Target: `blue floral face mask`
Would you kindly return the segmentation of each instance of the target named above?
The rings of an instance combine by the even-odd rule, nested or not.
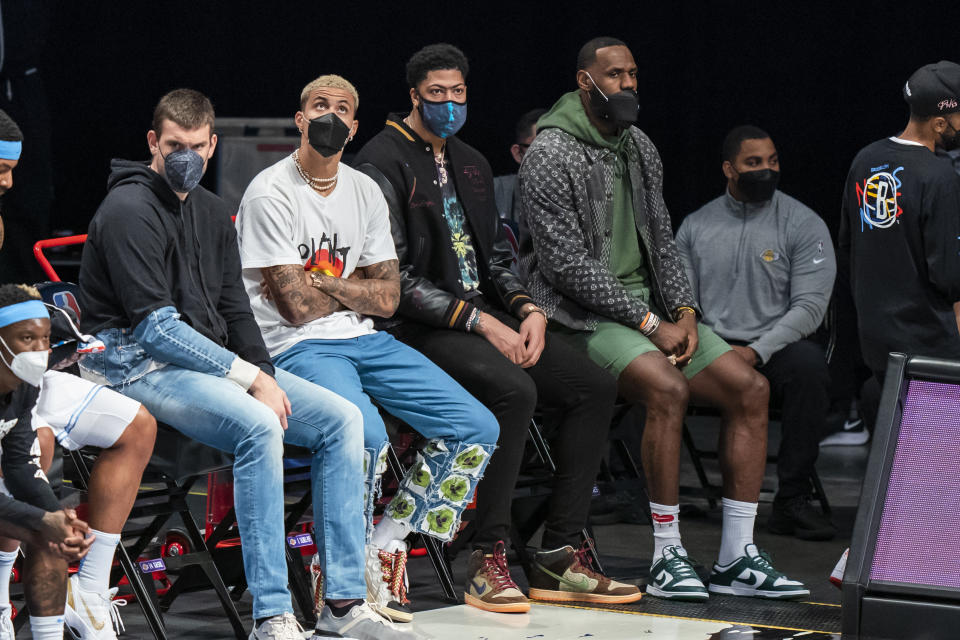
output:
[[[435,135],[444,139],[457,133],[465,123],[467,115],[467,102],[459,103],[451,100],[440,102],[432,102],[425,100],[421,95],[419,109],[421,117],[426,127]]]
[[[196,187],[203,175],[204,159],[195,150],[184,148],[170,153],[164,157],[164,171],[167,182],[174,191],[180,193],[187,193]]]

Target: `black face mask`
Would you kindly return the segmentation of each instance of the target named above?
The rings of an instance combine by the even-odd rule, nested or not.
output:
[[[942,135],[942,140],[941,145],[944,150],[951,151],[960,148],[960,130],[954,129],[954,133],[948,137],[945,131]]]
[[[328,113],[310,120],[308,126],[308,139],[311,147],[324,157],[331,157],[343,149],[350,135],[350,128],[338,117],[332,113]]]
[[[594,86],[589,94],[591,109],[596,116],[613,124],[622,129],[627,128],[636,122],[639,108],[637,91],[625,90],[608,96],[601,91],[588,72],[586,72]]]
[[[740,173],[736,182],[741,195],[745,198],[747,202],[755,203],[768,201],[772,198],[777,187],[780,175],[780,171],[775,171],[768,169],[764,169]]]

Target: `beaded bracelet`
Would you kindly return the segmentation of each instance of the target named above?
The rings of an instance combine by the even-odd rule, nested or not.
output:
[[[480,314],[480,309],[474,308],[471,312],[465,323],[465,331],[470,332],[474,329],[478,322]]]
[[[639,330],[643,335],[648,337],[654,333],[659,327],[661,321],[659,317],[651,312],[648,312],[644,320],[640,325]]]

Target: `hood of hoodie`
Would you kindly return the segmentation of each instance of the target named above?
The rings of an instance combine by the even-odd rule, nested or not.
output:
[[[620,152],[626,142],[630,140],[629,128],[624,130],[617,136],[605,136],[590,122],[582,102],[579,91],[573,91],[563,95],[537,122],[537,132],[550,128],[558,128],[580,140],[585,143]]]
[[[165,204],[175,206],[179,204],[179,199],[175,193],[170,187],[163,176],[152,169],[149,162],[118,159],[113,159],[110,164],[110,172],[107,183],[108,191],[124,185],[133,184],[140,184],[149,189]]]

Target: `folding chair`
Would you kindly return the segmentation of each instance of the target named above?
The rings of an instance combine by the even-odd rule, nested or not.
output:
[[[717,499],[722,495],[722,488],[709,480],[702,460],[719,460],[719,451],[700,448],[695,442],[688,424],[686,417],[704,416],[720,418],[720,413],[712,408],[690,406],[684,421],[682,434],[684,445],[690,455],[703,495],[707,499],[711,510],[717,507]],[[833,513],[818,473],[814,467],[811,472],[809,479],[811,486],[813,498],[819,502],[822,511],[827,517]],[[779,458],[774,454],[767,454],[765,463],[776,465]],[[770,411],[770,420],[778,420],[779,416],[778,412]]]
[[[306,449],[292,445],[285,445],[284,454],[285,465],[284,472],[284,495],[298,495],[295,501],[285,506],[285,530],[288,534],[294,532],[312,505],[312,493],[310,475],[312,461],[310,452]],[[292,545],[288,535],[288,540],[285,546],[285,556],[288,572],[288,586],[304,621],[313,626],[316,621],[315,607],[312,583],[301,556]],[[219,522],[207,541],[208,545],[215,545],[225,540],[239,537],[235,511],[232,507]],[[231,599],[238,601],[248,587],[244,573],[240,572],[230,584]]]

